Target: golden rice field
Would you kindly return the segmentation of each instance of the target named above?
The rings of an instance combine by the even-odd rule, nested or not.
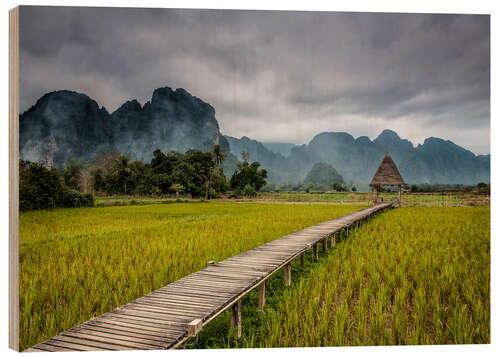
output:
[[[20,346],[22,350],[61,332],[187,275],[203,268],[209,260],[219,261],[300,229],[361,209],[364,205],[303,205],[240,203],[183,203],[87,208],[61,209],[20,213]]]
[[[435,344],[463,344],[490,343],[490,207],[410,207],[395,209],[382,214],[360,228],[333,249],[320,256],[320,261],[313,263],[310,256],[304,271],[296,261],[292,268],[292,287],[283,287],[282,274],[278,273],[270,281],[266,308],[262,311],[256,309],[258,294],[255,290],[242,301],[243,336],[238,342],[234,337],[234,331],[229,330],[229,315],[223,315],[202,333],[199,340],[189,347],[280,347]]]

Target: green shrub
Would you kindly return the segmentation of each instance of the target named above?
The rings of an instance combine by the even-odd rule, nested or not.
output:
[[[41,164],[20,160],[19,199],[19,207],[20,211],[24,211],[60,207],[91,207],[95,205],[94,197],[91,193],[83,194],[76,190],[71,189],[64,185],[64,181],[62,177],[56,169],[49,170]]]
[[[87,194],[81,193],[78,191],[70,189],[66,189],[61,192],[60,200],[57,205],[63,207],[91,207],[95,205],[95,201],[93,195],[88,193]]]
[[[246,184],[243,189],[242,191],[242,195],[250,197],[255,197],[257,194],[257,192],[253,186],[249,184]]]

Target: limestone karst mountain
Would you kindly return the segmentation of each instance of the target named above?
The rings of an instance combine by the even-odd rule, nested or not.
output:
[[[70,159],[89,162],[102,152],[112,151],[129,155],[134,160],[149,162],[155,149],[164,151],[173,150],[184,152],[191,148],[209,151],[217,141],[225,151],[231,154],[223,165],[226,175],[230,175],[243,150],[249,152],[251,160],[260,162],[268,171],[269,182],[297,182],[303,180],[315,163],[331,164],[345,180],[361,183],[368,183],[383,157],[389,152],[407,183],[438,183],[471,184],[490,181],[490,155],[477,155],[447,140],[431,137],[415,147],[410,141],[403,139],[394,131],[384,130],[374,141],[365,136],[355,138],[346,132],[323,132],[316,135],[307,145],[269,145],[247,137],[237,138],[221,135],[213,106],[180,88],[175,90],[166,87],[154,90],[151,100],[142,105],[136,100],[129,100],[112,113],[84,94],[63,90],[45,94],[29,109],[20,116],[20,153],[22,158],[32,161],[41,161],[50,166],[63,167]]]

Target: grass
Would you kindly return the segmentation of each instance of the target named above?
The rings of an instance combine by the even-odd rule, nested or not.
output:
[[[490,211],[488,207],[466,207],[434,208],[413,207],[398,209],[382,214],[356,231],[327,254],[321,254],[319,263],[312,263],[310,257],[303,271],[296,261],[292,266],[292,287],[284,288],[281,273],[270,279],[266,307],[264,311],[257,310],[258,290],[253,291],[242,300],[243,336],[239,341],[234,338],[234,331],[229,330],[229,314],[225,313],[206,327],[195,343],[189,343],[191,348],[344,346],[369,345],[459,344],[490,343]]]
[[[98,207],[123,206],[130,205],[140,205],[161,204],[165,204],[187,202],[200,202],[200,200],[193,200],[182,197],[177,199],[173,197],[160,197],[120,195],[115,195],[111,196],[95,196],[95,206]]]
[[[209,260],[219,261],[299,229],[361,209],[364,205],[315,206],[212,202],[208,203],[136,205],[117,207],[78,208],[28,212],[20,214],[20,346],[22,350],[61,332],[187,275],[203,268]]]
[[[249,202],[272,203],[308,203],[331,204],[362,204],[367,205],[373,203],[373,194],[365,192],[330,192],[318,193],[292,192],[284,193],[260,193],[257,197],[249,198],[247,197],[235,199],[233,198],[229,199],[225,198],[214,200],[221,202]],[[404,193],[402,197],[403,206],[449,207],[464,206],[490,206],[490,199],[488,195],[463,192],[445,193],[437,193]],[[192,199],[185,196],[176,199],[174,194],[163,197],[131,196],[96,196],[96,206],[101,207],[135,205],[162,204],[181,202],[203,202],[203,199]],[[393,198],[398,197],[397,193],[382,193],[378,195],[388,202]]]
[[[317,193],[291,192],[289,193],[261,193],[256,200],[259,201],[282,202],[307,203],[318,202],[336,204],[354,204],[358,203],[373,204],[373,194],[365,192],[341,192]],[[403,206],[418,206],[441,207],[466,206],[490,206],[489,196],[485,195],[460,192],[456,193],[404,193],[402,196],[402,202]],[[387,201],[399,197],[397,193],[381,193],[378,195]]]

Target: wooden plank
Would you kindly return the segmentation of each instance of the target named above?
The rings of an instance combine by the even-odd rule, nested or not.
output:
[[[78,346],[83,346],[88,348],[92,348],[102,350],[132,350],[133,348],[122,346],[118,346],[113,344],[105,343],[78,338],[61,334],[52,338],[50,341],[52,343],[53,340],[70,343],[74,344]]]
[[[202,291],[197,291],[193,292],[182,288],[169,285],[169,288],[161,291],[158,291],[145,297],[169,299],[171,298],[173,299],[177,298],[182,299],[188,298],[186,300],[192,299],[192,301],[216,301],[220,300],[221,301],[225,301],[225,298],[220,298],[209,293]]]
[[[171,309],[175,309],[191,311],[196,312],[202,312],[213,309],[216,305],[206,306],[194,305],[187,302],[184,304],[179,303],[163,302],[157,302],[145,300],[135,301],[129,303],[143,307],[147,307],[164,309],[168,310]]]
[[[219,265],[215,265],[215,266],[202,270],[207,272],[214,273],[219,273],[224,274],[230,271],[239,274],[250,276],[257,278],[263,277],[261,276],[264,275],[260,272],[251,271],[239,269],[231,269]]]
[[[71,329],[75,332],[80,332],[84,334],[97,336],[119,340],[127,341],[136,343],[148,345],[148,349],[153,348],[162,349],[168,344],[167,340],[161,341],[142,336],[140,337],[127,333],[128,334],[119,333],[116,331],[105,329],[100,328],[90,325],[86,325],[84,326]]]
[[[187,298],[172,296],[172,295],[166,298],[161,296],[150,296],[141,298],[139,302],[143,302],[156,305],[168,304],[182,306],[186,305],[189,306],[205,308],[210,308],[216,306],[217,301],[211,300],[204,300],[204,302],[200,302],[199,300],[190,302]]]
[[[175,339],[179,337],[184,331],[183,329],[179,329],[169,328],[171,329],[163,328],[159,328],[157,324],[143,323],[145,322],[118,318],[114,317],[106,317],[108,318],[97,321],[92,322],[98,324],[103,324],[116,326],[120,328],[132,328],[143,333],[159,333],[163,336]]]
[[[67,347],[57,346],[53,346],[49,344],[45,344],[43,343],[35,346],[27,350],[23,351],[24,352],[30,352],[34,351],[43,352],[62,352],[73,351],[75,350]]]
[[[156,327],[161,328],[165,331],[170,330],[176,330],[179,332],[184,332],[185,328],[185,323],[174,322],[170,321],[159,321],[156,319],[146,318],[134,315],[135,314],[119,313],[109,313],[106,319],[125,322],[128,323],[133,323],[140,326]]]
[[[132,328],[105,323],[93,322],[87,322],[84,326],[89,329],[93,329],[93,330],[112,333],[118,335],[142,338],[146,340],[154,341],[160,343],[168,343],[174,341],[172,338],[166,337],[162,334],[143,330],[138,331],[137,328]]]
[[[259,279],[255,276],[251,275],[245,275],[242,273],[230,274],[226,272],[227,273],[222,273],[210,271],[211,272],[207,271],[204,270],[200,272],[200,275],[209,278],[214,277],[218,277],[223,278],[225,277],[240,281],[251,282],[258,280]]]
[[[122,309],[115,310],[111,313],[117,315],[127,316],[128,319],[132,319],[140,321],[145,321],[150,322],[157,323],[166,327],[185,326],[186,323],[190,321],[190,319],[171,315],[158,314],[145,312],[139,312],[134,310],[122,308]]]
[[[228,286],[226,285],[233,286],[246,286],[251,280],[243,279],[245,280],[239,279],[234,279],[230,277],[224,277],[226,278],[219,277],[217,278],[213,277],[209,277],[199,274],[195,275],[197,276],[193,276],[188,279],[184,280],[184,282],[189,282],[198,281],[207,282],[207,281],[213,284],[218,284],[222,286]],[[257,279],[252,279],[252,280],[256,280]]]
[[[132,305],[128,304],[125,311],[134,311],[139,313],[144,312],[162,316],[166,316],[166,317],[175,319],[176,318],[183,318],[181,317],[189,318],[200,317],[198,316],[206,314],[206,312],[202,312],[183,309],[169,309],[137,304]]]
[[[152,296],[141,298],[140,302],[157,305],[168,304],[182,306],[186,305],[189,306],[204,308],[210,308],[225,300],[216,301],[212,299],[210,300],[208,299],[203,302],[197,301],[189,302],[189,300],[184,297],[180,296],[180,297],[175,296],[163,297],[159,295],[152,297]]]
[[[229,259],[225,261],[218,263],[222,266],[234,265],[247,268],[253,268],[253,270],[259,270],[266,274],[275,267],[279,265],[279,261],[269,262],[263,262],[265,261],[260,262],[259,259],[249,259],[238,258],[234,259]],[[282,259],[285,259],[290,256],[288,255]]]
[[[232,295],[234,289],[223,289],[220,287],[207,285],[202,283],[197,283],[189,281],[184,281],[182,282],[176,282],[175,285],[172,285],[171,288],[177,288],[179,292],[183,291],[186,295],[190,289],[194,289],[195,293],[202,293],[209,294],[209,296],[213,295],[220,298],[226,298]]]
[[[242,266],[249,265],[247,266],[252,266],[263,269],[267,272],[269,271],[278,265],[279,265],[279,261],[273,262],[269,262],[259,261],[259,259],[246,259],[236,258],[238,259],[233,259],[225,261],[224,263],[228,263],[235,264]]]
[[[186,282],[181,284],[182,287],[192,289],[196,291],[200,291],[209,292],[209,293],[220,297],[224,297],[228,298],[237,293],[241,291],[242,288],[226,288],[218,286],[212,286],[199,282]]]
[[[82,341],[82,343],[88,344],[89,342],[96,343],[113,346],[118,350],[122,348],[133,349],[153,349],[158,348],[151,345],[123,340],[124,339],[119,339],[115,336],[110,338],[99,335],[94,334],[90,331],[82,329],[76,331],[72,329],[64,332],[62,336],[68,337],[72,337]]]
[[[148,303],[147,301],[139,302],[133,302],[128,304],[126,308],[137,309],[144,309],[161,312],[167,313],[174,312],[172,313],[179,312],[190,314],[198,314],[203,313],[209,310],[213,309],[214,305],[210,307],[202,307],[194,306],[190,305],[170,304],[166,302],[162,304],[160,303],[155,304],[153,303]]]
[[[48,352],[46,351],[51,352],[57,352],[55,351],[50,351],[41,349],[34,347],[30,347],[32,348],[29,348],[21,352]],[[66,351],[72,351],[68,349],[65,349],[67,350],[63,350]]]
[[[83,345],[67,342],[58,340],[54,338],[51,339],[41,344],[37,345],[36,346],[40,348],[50,348],[49,346],[53,347],[54,348],[65,348],[65,350],[74,351],[101,351],[105,349]]]

